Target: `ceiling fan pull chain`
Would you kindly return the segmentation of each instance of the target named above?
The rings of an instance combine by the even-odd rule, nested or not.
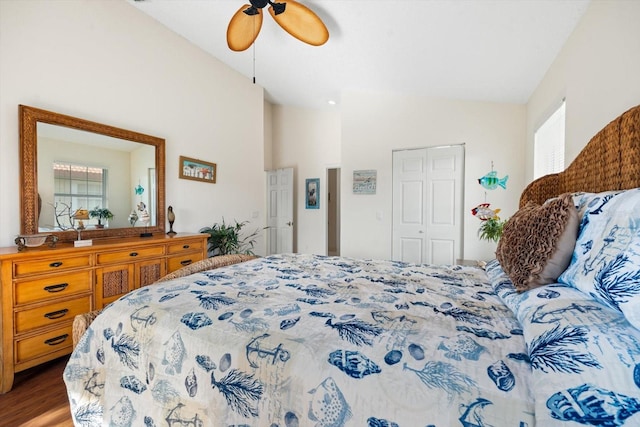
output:
[[[256,82],[256,74],[255,69],[256,69],[255,65],[256,61],[256,56],[255,54],[256,46],[255,39],[252,44],[252,56],[253,56],[252,60],[252,64],[253,84],[257,83]]]

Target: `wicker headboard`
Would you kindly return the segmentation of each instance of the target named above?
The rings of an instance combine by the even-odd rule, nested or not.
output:
[[[600,192],[610,190],[619,190],[640,187],[640,105],[627,111],[610,123],[594,136],[568,167],[562,172],[544,176],[530,183],[523,192],[520,199],[520,208],[530,201],[541,204],[548,199],[569,192]]]

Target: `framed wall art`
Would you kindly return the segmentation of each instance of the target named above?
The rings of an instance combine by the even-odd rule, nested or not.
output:
[[[306,209],[319,209],[320,199],[320,193],[319,195],[320,187],[320,178],[314,178],[312,179],[306,179],[305,188],[305,199],[306,203],[305,205]]]
[[[217,168],[216,164],[197,159],[181,156],[179,157],[179,178],[199,181],[211,183],[216,183]]]
[[[377,170],[357,170],[353,172],[353,194],[376,194],[377,176]]]

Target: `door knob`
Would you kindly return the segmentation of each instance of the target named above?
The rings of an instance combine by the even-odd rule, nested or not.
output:
[[[286,225],[291,226],[293,226],[293,222],[291,221],[290,221],[286,223]]]

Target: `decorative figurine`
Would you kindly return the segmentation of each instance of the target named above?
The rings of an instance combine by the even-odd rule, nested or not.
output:
[[[508,174],[502,178],[498,178],[497,172],[492,170],[492,171],[488,173],[484,176],[478,179],[478,183],[483,187],[489,190],[494,190],[499,186],[506,190],[506,185],[508,178]]]
[[[137,222],[139,218],[138,215],[135,210],[132,210],[128,218],[130,223],[132,227],[135,227],[135,223]]]
[[[172,205],[168,207],[168,212],[167,216],[170,227],[169,231],[166,233],[169,235],[173,235],[177,234],[173,229],[173,224],[175,220],[175,214],[173,211]]]

